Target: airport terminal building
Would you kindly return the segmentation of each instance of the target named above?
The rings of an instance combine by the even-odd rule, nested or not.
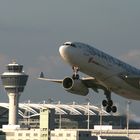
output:
[[[118,114],[114,114],[114,115],[107,113],[104,109],[93,105],[89,103],[85,104],[77,104],[74,102],[70,104],[61,104],[60,102],[53,104],[55,103],[45,103],[45,102],[40,104],[32,103],[20,103],[19,105],[18,116],[18,120],[19,120],[18,124],[22,125],[29,126],[32,128],[39,128],[40,123],[39,125],[40,110],[46,108],[54,109],[55,111],[55,116],[54,114],[55,122],[55,128],[60,128],[65,129],[69,128],[70,129],[87,129],[85,128],[93,129],[94,127],[94,125],[101,125],[99,124],[106,125],[111,125],[115,128],[126,128],[126,117]],[[0,103],[0,125],[6,124],[8,123],[8,119],[9,105],[8,103]],[[139,127],[138,123],[133,123],[135,122],[130,121],[130,128],[139,128]]]
[[[3,140],[60,140],[64,139],[71,140],[97,140],[102,138],[107,140],[111,138],[117,138],[114,140],[128,140],[128,134],[126,129],[121,129],[123,126],[123,122],[125,126],[126,121],[123,117],[118,114],[112,115],[107,113],[102,109],[88,103],[83,105],[76,104],[75,102],[71,104],[62,104],[61,105],[59,101],[57,104],[49,103],[38,104],[30,103],[19,103],[18,117],[19,123],[16,125],[8,125],[8,113],[9,103],[0,103],[0,122],[1,126],[0,133],[0,139]],[[137,128],[137,130],[129,130],[129,134],[131,138],[136,138],[139,136],[140,132]]]

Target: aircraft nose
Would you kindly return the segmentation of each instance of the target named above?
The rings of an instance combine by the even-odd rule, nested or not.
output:
[[[63,50],[64,46],[60,46],[59,48],[59,52],[61,56],[63,54]]]
[[[66,43],[60,46],[59,49],[60,56],[61,56],[63,60],[70,64],[71,66],[75,65],[75,61],[77,60],[77,52],[75,47],[74,46],[70,46],[72,45],[68,42],[66,45]]]
[[[63,45],[59,47],[59,51],[60,55],[62,58],[62,59],[67,60],[71,55],[70,51],[71,53],[69,46],[65,45]]]
[[[63,56],[65,53],[65,45],[64,47],[63,45],[59,47],[59,52],[62,57],[63,57]]]

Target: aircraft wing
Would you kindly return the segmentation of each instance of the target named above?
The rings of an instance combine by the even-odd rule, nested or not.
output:
[[[98,93],[98,89],[103,89],[101,90],[107,91],[107,88],[104,86],[98,81],[93,77],[83,77],[80,79],[84,85],[88,88],[90,88],[94,90],[94,91]],[[44,76],[43,72],[41,72],[40,77],[37,79],[41,80],[50,81],[50,82],[61,83],[59,84],[63,83],[63,79],[48,79],[48,78]]]
[[[63,79],[49,79],[45,77],[43,72],[41,72],[40,75],[41,76],[37,79],[42,80],[44,80],[57,83],[62,83],[63,81]]]

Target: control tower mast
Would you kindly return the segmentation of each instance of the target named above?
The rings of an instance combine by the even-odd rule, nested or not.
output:
[[[17,125],[18,121],[18,108],[19,98],[22,91],[23,93],[28,77],[29,76],[25,74],[22,69],[23,69],[23,65],[17,64],[14,60],[12,63],[7,65],[6,68],[7,66],[7,72],[4,72],[1,76],[2,82],[4,87],[7,92],[9,100],[9,125]]]

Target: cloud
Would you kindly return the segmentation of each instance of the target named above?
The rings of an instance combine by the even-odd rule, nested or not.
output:
[[[40,69],[44,70],[48,73],[51,74],[55,73],[55,71],[59,70],[62,65],[62,63],[59,56],[51,56],[47,55],[49,56],[40,56],[38,59],[38,61],[40,65]]]
[[[40,56],[39,59],[40,62],[44,64],[46,64],[50,66],[58,66],[60,62],[60,57],[56,56]]]
[[[140,49],[135,50],[137,49],[133,50],[132,50],[126,53],[121,56],[121,59],[137,67],[140,67],[140,62],[139,64],[140,56]]]
[[[5,66],[10,63],[10,59],[7,55],[3,54],[0,54],[0,71],[1,73],[5,71]]]
[[[6,67],[5,66],[10,63],[10,58],[7,55],[0,53],[0,76],[2,73],[6,71]],[[5,93],[5,91],[2,85],[2,82],[0,77],[0,91],[2,94],[0,94],[0,99],[2,99],[1,101],[6,100],[7,97],[3,94],[3,91]],[[2,95],[3,94],[3,95]]]
[[[46,56],[43,55],[39,56],[36,60],[36,62],[35,66],[29,66],[27,71],[29,75],[36,76],[38,76],[41,71],[45,72],[44,73],[44,74],[51,75],[58,73],[58,70],[59,72],[62,67],[63,69],[63,64],[59,56]]]

